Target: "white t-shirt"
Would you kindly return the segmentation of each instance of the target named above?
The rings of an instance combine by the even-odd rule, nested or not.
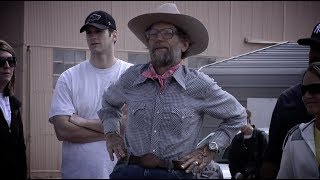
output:
[[[105,69],[100,69],[96,68],[87,60],[75,66],[70,68],[61,74],[56,84],[52,99],[51,109],[49,113],[49,118],[50,118],[56,115],[71,115],[74,113],[86,119],[99,119],[97,112],[101,107],[102,96],[105,88],[118,79],[125,70],[133,64],[117,59],[117,62],[112,67]],[[62,147],[62,178],[81,179],[79,178],[94,179],[101,178],[108,179],[116,163],[116,156],[114,161],[111,161],[106,148],[106,141],[100,141],[88,143],[75,143],[64,141]]]

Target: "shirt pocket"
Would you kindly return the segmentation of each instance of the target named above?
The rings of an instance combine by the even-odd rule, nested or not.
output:
[[[128,109],[131,111],[127,114],[129,115],[128,120],[130,121],[126,122],[130,124],[127,124],[134,127],[138,127],[150,125],[151,123],[150,119],[151,119],[151,112],[147,107],[147,103],[145,102],[133,102],[129,104],[128,105]]]
[[[173,107],[168,107],[164,108],[163,115],[163,125],[166,126],[180,126],[185,127],[183,126],[188,126],[195,123],[196,120],[194,112],[190,109],[186,108],[180,108],[172,106]]]
[[[145,110],[146,104],[142,102],[138,102],[136,103],[132,103],[130,108],[130,104],[129,106],[129,109],[131,109],[131,114],[133,115],[137,115],[141,114],[141,112]]]

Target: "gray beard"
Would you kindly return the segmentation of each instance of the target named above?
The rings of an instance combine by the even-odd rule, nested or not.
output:
[[[174,60],[173,61],[174,57],[172,51],[170,51],[168,52],[163,54],[159,54],[151,52],[150,56],[152,65],[155,67],[167,67],[173,64]]]

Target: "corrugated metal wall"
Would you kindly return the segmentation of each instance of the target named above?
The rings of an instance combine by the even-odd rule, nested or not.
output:
[[[51,99],[53,90],[52,85],[52,65],[47,63],[52,61],[52,48],[31,46],[27,53],[29,54],[30,70],[30,88],[29,92],[30,100],[30,147],[30,167],[33,178],[41,177],[45,174],[49,177],[56,174],[59,175],[61,160],[61,143],[56,139],[53,127],[48,122],[48,113],[51,103]]]
[[[33,177],[55,177],[60,170],[61,156],[61,143],[56,139],[53,128],[48,122],[48,114],[52,93],[52,55],[54,47],[80,49],[87,49],[85,34],[80,34],[79,30],[88,14],[95,10],[105,10],[113,15],[117,23],[119,37],[116,46],[116,55],[124,60],[128,60],[128,52],[147,52],[144,46],[131,32],[127,26],[127,22],[133,17],[145,13],[150,12],[159,5],[165,2],[175,2],[181,12],[194,16],[203,22],[207,28],[210,35],[209,46],[202,56],[214,57],[219,60],[268,46],[260,41],[294,41],[301,37],[310,36],[311,30],[316,22],[320,21],[320,2],[312,1],[243,1],[121,1],[36,1],[8,2],[0,2],[0,14],[4,19],[6,25],[0,29],[0,35],[20,45],[19,55],[21,60],[20,68],[21,72],[18,82],[18,94],[23,102],[23,118],[31,120],[25,124],[30,132],[30,155],[30,166]],[[243,42],[246,37],[250,43]]]

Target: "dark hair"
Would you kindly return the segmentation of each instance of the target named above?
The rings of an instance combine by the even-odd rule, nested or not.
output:
[[[104,31],[104,30],[108,31],[109,37],[111,37],[111,35],[115,30],[116,32],[116,30],[112,28],[108,28],[103,30],[101,29],[98,30]],[[87,28],[85,30],[87,33]],[[114,45],[116,42],[115,40]],[[94,27],[93,25],[92,27]],[[97,27],[97,29],[98,29],[98,28]]]
[[[310,72],[314,74],[319,78],[320,78],[320,62],[315,62],[317,63],[313,63],[309,65],[307,69],[304,73],[302,78],[302,82],[307,72]]]
[[[12,96],[14,95],[15,79],[15,71],[13,71],[13,75],[12,75],[11,79],[5,87],[3,93],[4,96]],[[0,51],[5,51],[9,53],[14,57],[16,57],[16,55],[13,48],[6,42],[4,40],[0,40]]]

